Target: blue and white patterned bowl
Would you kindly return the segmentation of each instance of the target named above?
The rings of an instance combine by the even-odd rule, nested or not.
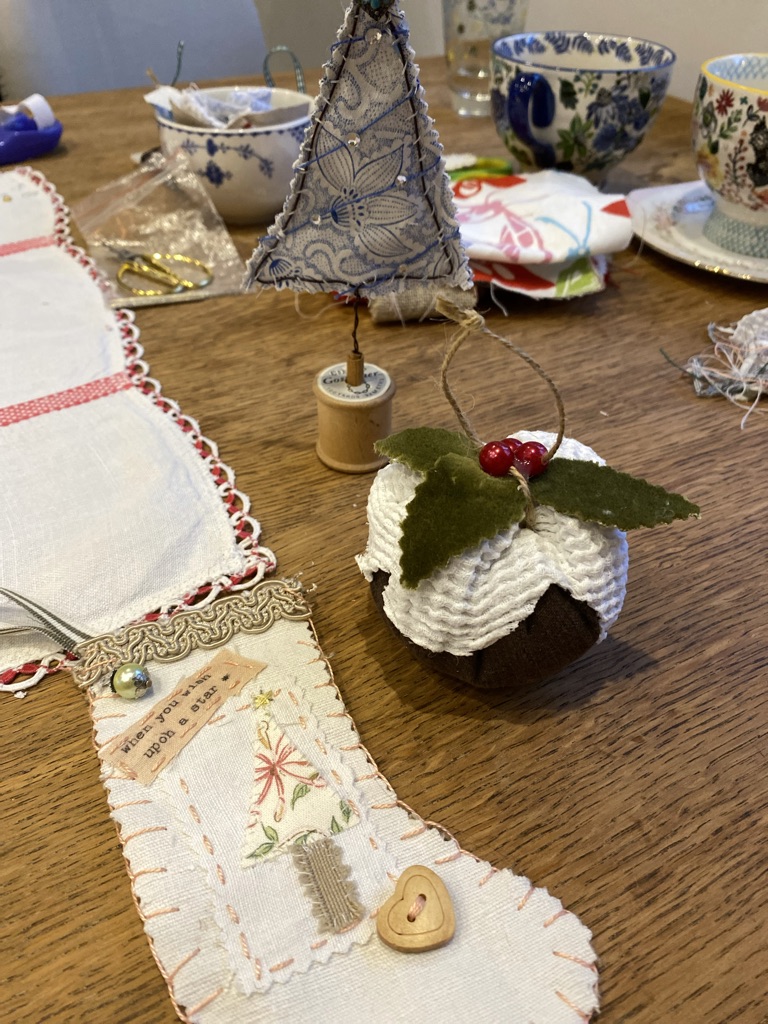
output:
[[[582,31],[544,31],[505,36],[494,43],[492,49],[492,111],[496,128],[521,171],[554,168],[575,172],[596,182],[638,145],[664,102],[676,57],[673,51],[664,45],[638,38]]]
[[[706,61],[702,66],[695,93],[692,122],[692,142],[699,175],[713,193],[715,208],[702,229],[706,238],[725,249],[758,258],[768,259],[768,53],[748,53],[723,56]]]
[[[310,97],[288,89],[271,89],[271,108],[295,108],[298,103],[306,106],[306,113],[301,117],[266,127],[232,129],[185,126],[156,113],[162,151],[167,155],[180,147],[210,195],[216,208],[224,220],[233,224],[266,223],[281,209],[290,188],[293,165],[297,158],[310,117]],[[232,92],[232,87],[199,90],[213,97],[224,99]]]

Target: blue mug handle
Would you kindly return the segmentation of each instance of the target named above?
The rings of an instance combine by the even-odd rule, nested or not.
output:
[[[507,104],[507,114],[512,130],[533,152],[538,166],[542,168],[554,167],[556,160],[554,147],[537,139],[533,132],[533,128],[545,128],[550,126],[554,120],[556,105],[555,96],[549,83],[540,73],[519,73],[509,85]]]

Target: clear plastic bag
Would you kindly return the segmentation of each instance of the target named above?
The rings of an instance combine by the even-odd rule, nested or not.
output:
[[[166,158],[157,153],[130,174],[96,190],[93,194],[72,207],[72,214],[86,244],[89,254],[111,285],[110,304],[114,307],[135,307],[196,300],[244,291],[245,266],[222,220],[205,190],[180,151]]]

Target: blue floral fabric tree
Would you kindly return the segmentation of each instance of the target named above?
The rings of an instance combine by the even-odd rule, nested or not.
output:
[[[249,261],[249,283],[308,292],[326,291],[373,296],[420,286],[471,288],[471,277],[461,245],[439,141],[429,116],[408,40],[408,26],[396,0],[356,0],[349,7],[330,56],[284,209]]]

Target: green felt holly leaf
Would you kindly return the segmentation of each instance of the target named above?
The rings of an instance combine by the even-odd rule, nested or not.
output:
[[[544,473],[530,481],[531,494],[535,503],[550,506],[558,512],[585,521],[618,528],[625,531],[641,527],[649,527],[699,515],[699,508],[680,495],[636,477],[593,462],[554,458]]]
[[[419,472],[425,473],[434,466],[439,458],[450,453],[463,456],[475,456],[475,447],[465,434],[437,428],[408,428],[375,443],[375,450],[390,459],[404,464]]]
[[[404,587],[414,589],[420,581],[446,565],[450,558],[463,552],[523,519],[526,507],[525,497],[516,481],[512,477],[494,478],[482,470],[476,456],[468,457],[450,451],[438,459],[415,490],[414,496],[408,504],[402,526],[401,547],[401,582]]]

